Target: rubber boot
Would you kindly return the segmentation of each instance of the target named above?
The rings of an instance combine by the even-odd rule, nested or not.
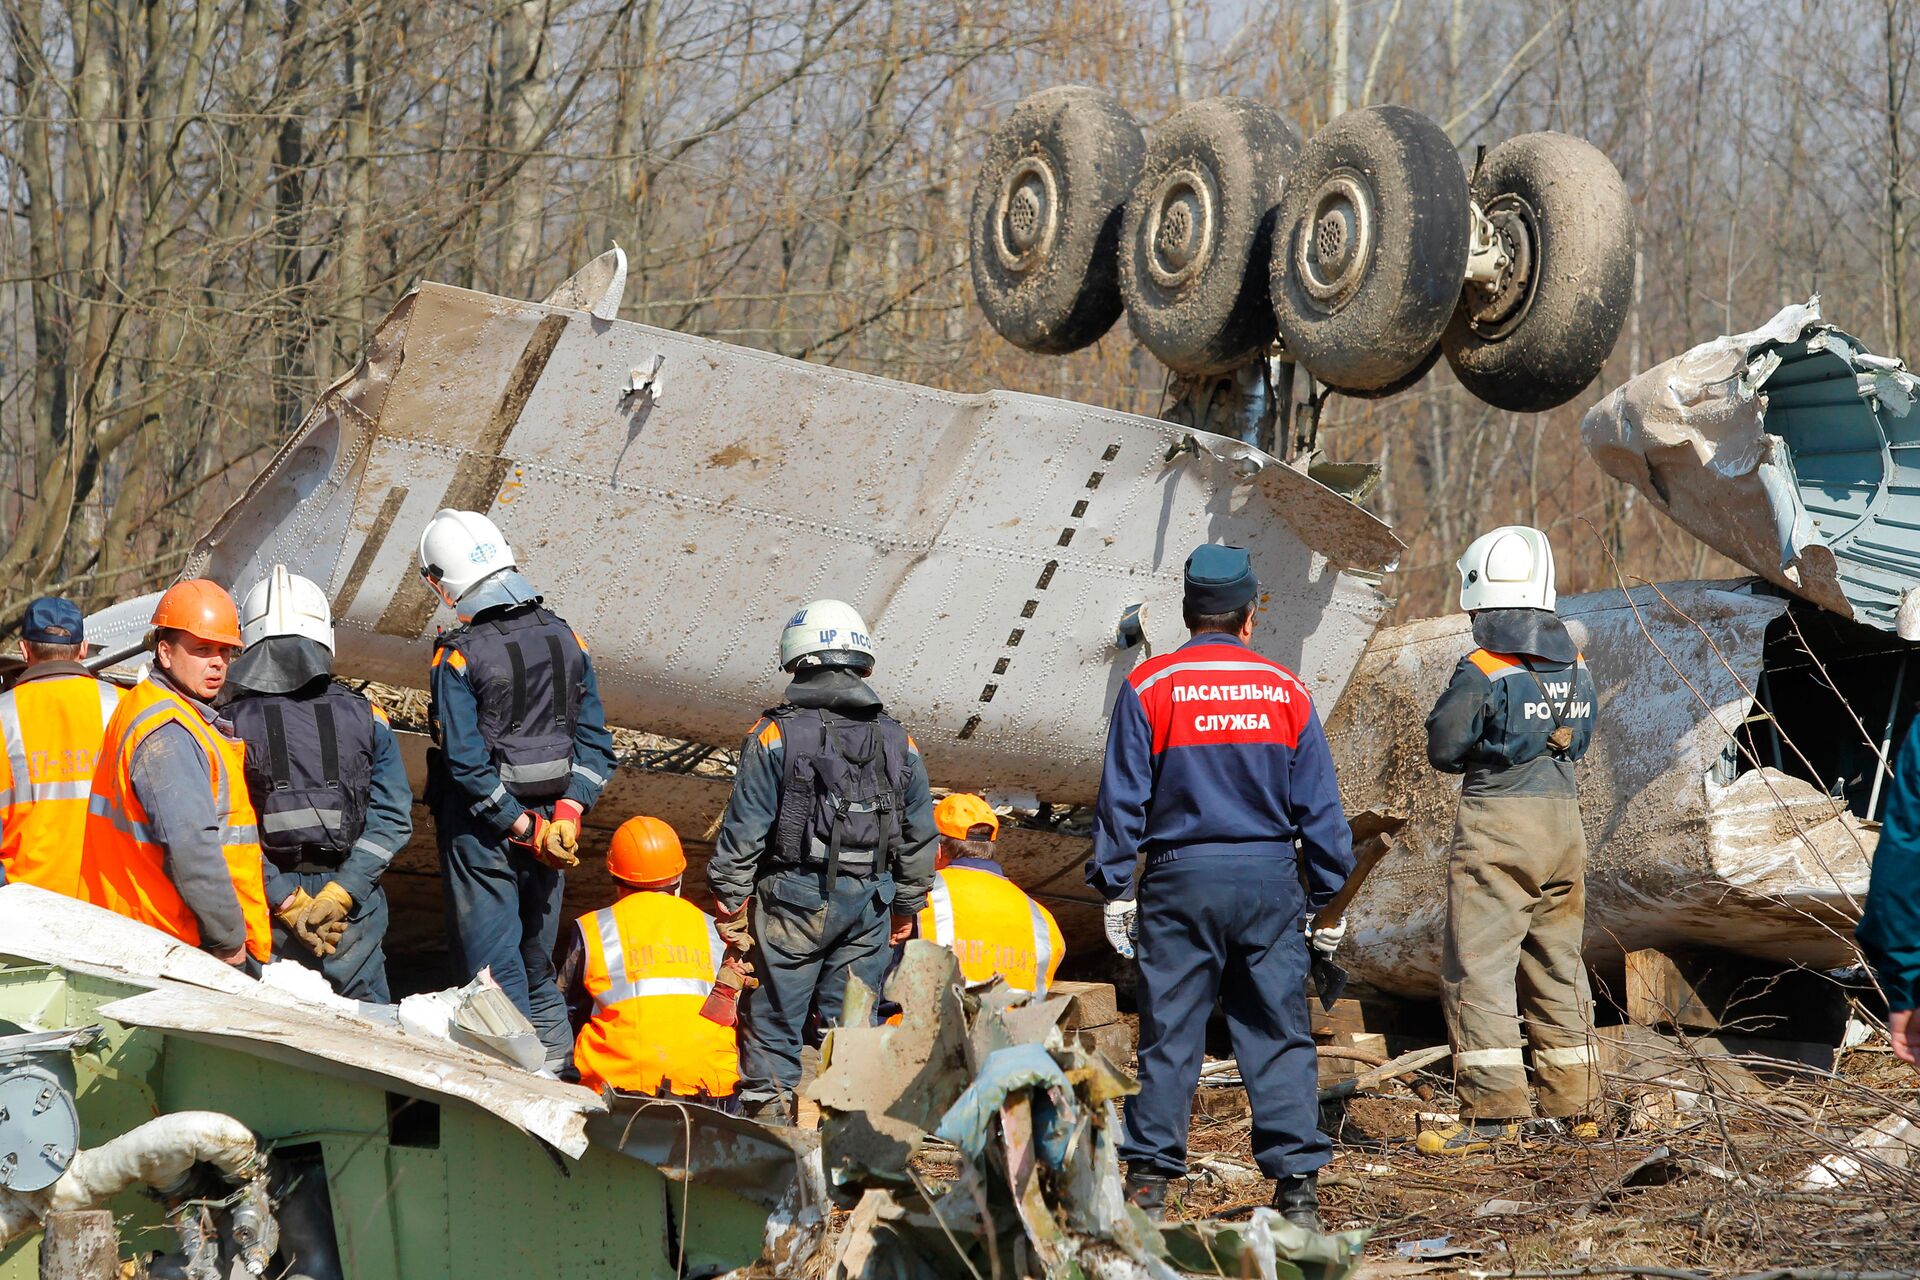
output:
[[[1318,1211],[1317,1190],[1317,1173],[1309,1173],[1277,1179],[1272,1205],[1288,1223],[1317,1232],[1323,1229]]]
[[[1124,1195],[1127,1202],[1141,1209],[1151,1221],[1158,1223],[1163,1220],[1168,1179],[1164,1176],[1146,1171],[1135,1172],[1129,1171],[1125,1181]]]
[[[1462,1156],[1488,1150],[1497,1144],[1515,1142],[1519,1139],[1520,1127],[1517,1121],[1483,1120],[1478,1119],[1419,1133],[1416,1143],[1417,1150],[1424,1154]]]

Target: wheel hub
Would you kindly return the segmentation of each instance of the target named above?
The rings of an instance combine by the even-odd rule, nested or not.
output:
[[[1518,196],[1502,195],[1489,202],[1483,212],[1498,236],[1508,261],[1495,280],[1485,283],[1470,280],[1465,295],[1469,322],[1476,333],[1485,338],[1499,338],[1512,330],[1524,317],[1533,297],[1538,265],[1537,236],[1531,209]]]
[[[1329,175],[1316,190],[1306,222],[1298,238],[1295,256],[1296,273],[1312,301],[1330,314],[1344,305],[1357,291],[1367,275],[1374,246],[1376,214],[1371,189],[1360,174],[1343,170]]]
[[[1198,168],[1179,168],[1164,178],[1149,200],[1142,245],[1149,275],[1163,288],[1176,289],[1201,272],[1212,255],[1216,204],[1211,176]]]
[[[1011,273],[1029,272],[1048,258],[1058,231],[1059,217],[1058,181],[1052,167],[1044,156],[1028,156],[1014,167],[1002,184],[998,198],[993,237],[996,255],[1004,268]]]

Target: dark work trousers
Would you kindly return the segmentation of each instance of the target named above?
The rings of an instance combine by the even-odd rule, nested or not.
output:
[[[770,874],[755,884],[753,930],[757,945],[752,960],[761,985],[743,995],[739,1028],[741,1082],[738,1097],[748,1105],[793,1095],[800,1081],[803,1032],[810,1011],[817,1013],[822,1027],[839,1024],[848,976],[856,977],[878,993],[890,956],[888,941],[894,885],[890,876],[842,872],[826,894],[822,870],[795,868]]]
[[[435,824],[445,891],[451,965],[460,982],[469,981],[485,967],[509,998],[530,1019],[546,1049],[549,1068],[570,1067],[573,1039],[564,998],[558,987],[552,962],[561,922],[563,886],[561,872],[537,861],[529,852],[474,829],[459,804],[439,806]]]
[[[1233,855],[1196,857],[1161,863],[1145,871],[1138,894],[1139,1093],[1125,1102],[1124,1140],[1118,1154],[1137,1171],[1184,1177],[1192,1104],[1203,1058],[1206,1026],[1217,997],[1223,1009],[1252,1110],[1251,1151],[1263,1175],[1273,1178],[1310,1173],[1330,1160],[1330,1142],[1318,1129],[1316,1052],[1310,1033],[1306,988],[1310,955],[1300,927],[1305,903],[1293,859]]]
[[[335,992],[349,999],[382,1004],[391,1003],[383,946],[390,916],[384,892],[376,886],[369,898],[355,902],[346,920],[347,928],[336,949],[330,956],[318,957],[289,930],[276,923],[273,929],[273,959],[290,960],[321,973]],[[325,872],[294,872],[295,882],[313,896],[335,877]]]

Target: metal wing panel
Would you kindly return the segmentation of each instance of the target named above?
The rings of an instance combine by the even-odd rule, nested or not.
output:
[[[778,630],[802,601],[840,595],[865,611],[882,651],[875,684],[927,748],[937,776],[1069,801],[1092,799],[1111,698],[1142,651],[1113,643],[1123,609],[1143,603],[1151,645],[1179,642],[1180,569],[1191,546],[1211,539],[1248,545],[1266,590],[1256,646],[1297,670],[1330,708],[1385,606],[1369,578],[1399,553],[1386,527],[1305,476],[1234,443],[1136,416],[1028,395],[943,393],[556,308],[427,284],[396,311],[369,361],[317,410],[269,470],[284,479],[253,488],[201,545],[206,573],[244,590],[278,558],[328,586],[336,602],[343,672],[419,686],[435,627],[452,623],[417,578],[417,532],[441,505],[482,508],[499,521],[527,574],[590,641],[611,720],[675,736],[731,744],[782,686],[772,660]]]

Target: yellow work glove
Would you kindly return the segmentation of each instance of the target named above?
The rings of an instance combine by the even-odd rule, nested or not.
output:
[[[351,895],[337,882],[330,881],[312,899],[296,931],[317,955],[324,957],[336,951],[346,929],[346,919],[353,906]]]
[[[315,900],[303,887],[296,890],[275,913],[275,920],[317,955],[325,954],[320,948],[319,939],[304,930],[305,916]]]
[[[754,941],[751,935],[749,920],[749,908],[752,900],[750,896],[733,912],[722,912],[716,916],[715,930],[725,942],[729,956],[744,958],[753,949]]]
[[[582,810],[576,802],[564,799],[556,803],[553,817],[536,836],[536,855],[549,865],[561,870],[569,870],[579,866],[578,847]]]

